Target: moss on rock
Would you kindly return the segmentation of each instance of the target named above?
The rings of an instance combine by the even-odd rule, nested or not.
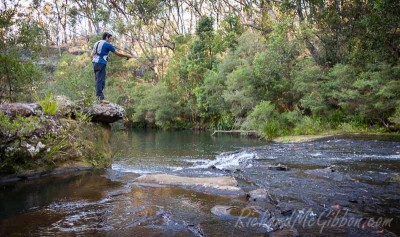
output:
[[[111,164],[110,135],[110,128],[106,125],[96,124],[83,120],[74,120],[45,115],[38,117],[20,117],[12,118],[0,112],[0,172],[17,174],[28,172],[39,172],[51,170],[61,167],[81,166],[88,167],[106,167]]]

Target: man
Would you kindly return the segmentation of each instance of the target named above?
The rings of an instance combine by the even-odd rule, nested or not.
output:
[[[110,51],[114,53],[120,57],[126,57],[127,60],[133,57],[123,53],[117,52],[114,46],[110,43],[112,40],[112,35],[107,32],[103,34],[102,40],[96,42],[94,46],[91,54],[92,60],[95,76],[95,84],[96,96],[100,103],[105,103],[105,104],[109,103],[104,97],[103,90],[105,86],[106,74],[106,68],[108,57]]]

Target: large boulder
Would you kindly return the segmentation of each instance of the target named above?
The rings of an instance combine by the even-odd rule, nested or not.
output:
[[[65,117],[72,116],[72,117],[75,116],[76,111],[81,111],[82,109],[78,104],[70,100],[66,97],[62,95],[61,96],[57,96],[55,97],[57,105],[56,115]]]
[[[82,122],[75,120],[57,117],[57,116],[32,116],[28,117],[20,117],[13,119],[4,119],[0,125],[0,159],[1,163],[0,172],[0,183],[3,174],[29,174],[26,176],[34,176],[38,173],[59,168],[84,167],[107,167],[111,164],[110,129],[100,124]],[[7,125],[2,127],[2,124]]]
[[[110,104],[95,104],[92,106],[84,109],[84,112],[91,116],[92,118],[92,122],[111,123],[115,122],[123,118],[125,114],[125,110],[120,106],[116,104],[112,103],[108,103]]]
[[[111,123],[115,122],[124,118],[125,114],[125,110],[119,105],[113,103],[105,104],[97,103],[86,107],[75,102],[70,100],[64,96],[56,96],[55,98],[57,103],[56,116],[61,117],[70,117],[74,118],[77,112],[82,112],[92,118],[92,122],[107,123]],[[9,116],[14,118],[18,116],[26,117],[33,116],[39,116],[44,114],[43,110],[39,103],[5,103],[0,105],[0,111]]]
[[[43,114],[40,104],[36,103],[3,103],[5,104],[0,104],[0,111],[1,111],[5,114],[11,117],[15,117],[20,116],[24,117],[35,116]]]

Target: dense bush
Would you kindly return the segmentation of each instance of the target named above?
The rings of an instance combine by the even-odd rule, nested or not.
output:
[[[331,3],[326,3],[328,7],[322,7],[319,2],[308,2],[313,9],[308,15],[300,15],[295,1],[286,1],[279,5],[277,19],[269,18],[260,24],[268,28],[261,30],[256,27],[247,27],[241,24],[240,17],[228,14],[219,27],[214,27],[214,19],[208,16],[199,18],[194,34],[171,35],[174,48],[164,73],[160,73],[158,80],[139,79],[131,72],[140,65],[136,62],[124,62],[113,59],[108,66],[108,76],[106,94],[111,101],[122,104],[126,109],[129,118],[140,126],[155,126],[163,128],[200,126],[216,129],[243,129],[256,130],[267,138],[291,134],[302,135],[318,134],[328,130],[351,131],[364,131],[371,128],[399,129],[399,118],[400,89],[399,42],[393,35],[398,27],[398,17],[391,8],[391,1],[382,1],[376,4],[361,2],[351,4],[345,3],[340,15]],[[93,72],[87,55],[77,56],[63,55],[54,79],[53,92],[74,98],[91,97],[94,92]],[[381,12],[388,12],[389,18],[378,18]]]
[[[16,101],[20,100],[31,101],[37,85],[43,78],[43,71],[34,62],[39,52],[44,48],[43,42],[46,42],[45,27],[27,15],[21,14],[16,17],[17,11],[10,9],[1,9],[0,12],[0,102],[5,101]]]
[[[176,127],[177,123],[178,116],[180,113],[178,102],[178,98],[173,92],[169,91],[167,87],[164,84],[160,83],[155,86],[142,87],[144,93],[142,95],[136,106],[133,118],[134,122],[146,121],[150,124],[154,124],[162,128],[171,128]]]

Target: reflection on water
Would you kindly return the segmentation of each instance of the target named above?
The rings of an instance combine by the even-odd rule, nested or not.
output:
[[[400,200],[400,141],[340,139],[294,144],[264,143],[254,139],[223,134],[212,138],[209,133],[184,131],[172,132],[118,131],[113,133],[111,140],[114,156],[113,169],[77,173],[70,175],[49,177],[12,183],[0,184],[0,237],[13,235],[32,236],[62,235],[69,236],[81,235],[90,236],[268,236],[271,232],[283,227],[285,222],[309,212],[311,220],[321,217],[322,222],[332,220],[327,211],[341,210],[340,216],[364,221],[373,218],[394,218],[390,226],[371,228],[367,226],[349,227],[324,226],[323,236],[393,236],[389,231],[399,234]],[[214,176],[229,175],[235,177],[244,191],[265,188],[269,196],[261,202],[248,201],[245,196],[234,197],[174,187],[159,187],[139,186],[132,181],[141,174],[159,172],[191,176]],[[295,227],[301,236],[320,236],[321,225],[305,226],[298,222]],[[222,206],[229,210],[226,215],[215,215],[210,211],[217,206]],[[241,216],[241,210],[252,210],[248,219]],[[247,225],[251,219],[260,225]]]

